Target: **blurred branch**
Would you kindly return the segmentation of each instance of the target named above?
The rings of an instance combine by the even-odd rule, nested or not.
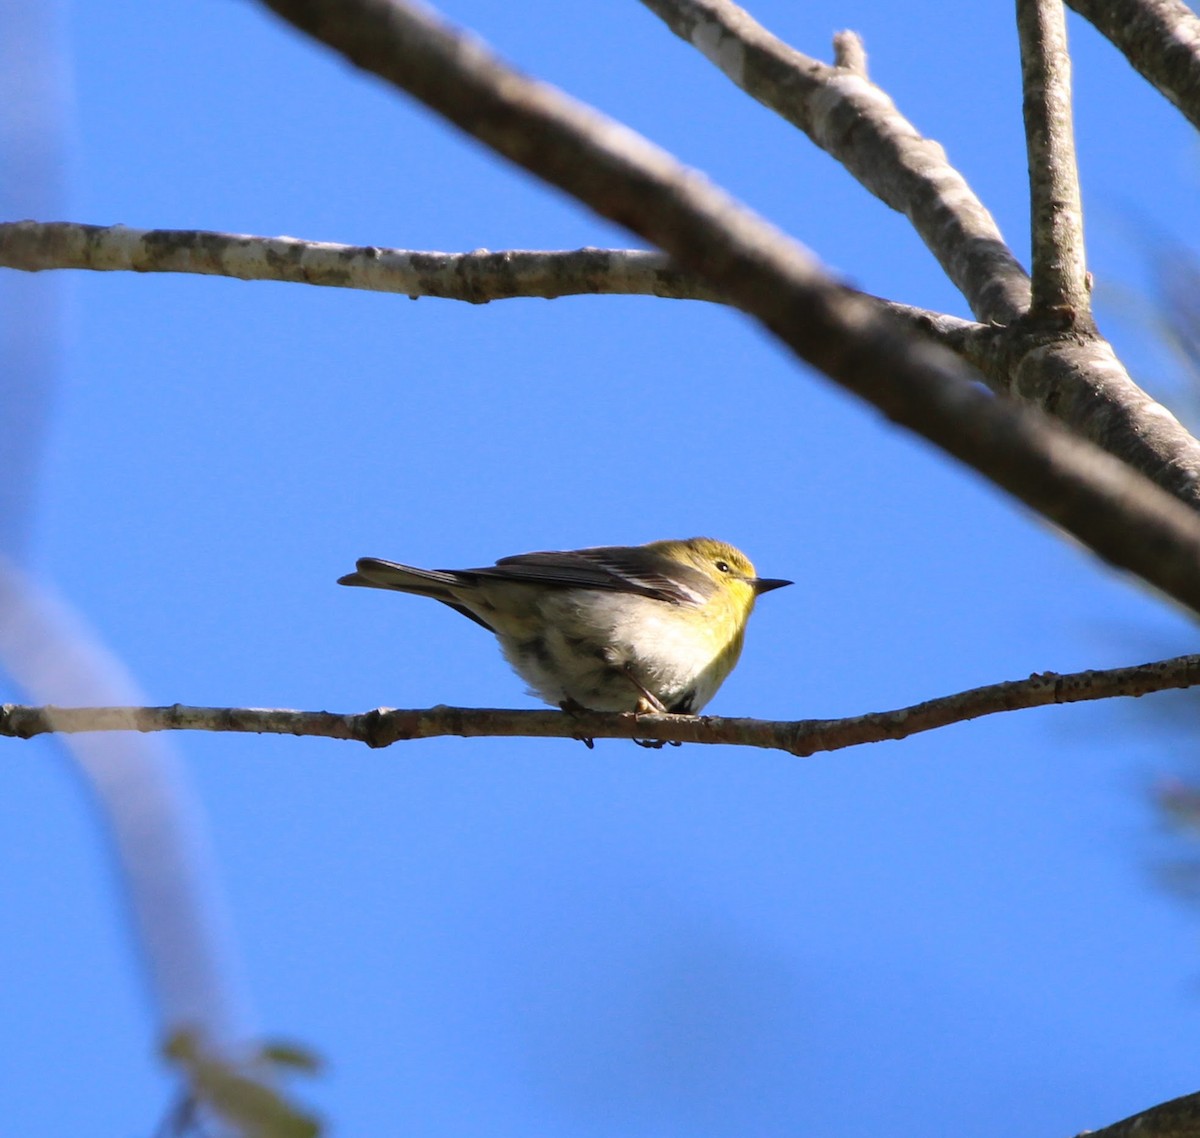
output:
[[[185,1026],[202,1030],[215,1054],[236,1055],[248,1042],[245,1002],[228,916],[219,893],[199,802],[188,784],[185,769],[165,741],[130,738],[82,738],[67,740],[73,762],[91,793],[112,848],[163,1035]],[[0,556],[0,664],[29,697],[74,703],[141,699],[141,693],[120,661],[91,633],[81,617],[28,574]]]
[[[1088,20],[1124,54],[1132,66],[1182,112],[1194,126],[1200,129],[1200,18],[1180,0],[1067,0],[1069,6]]]
[[[207,840],[202,809],[170,740],[124,736],[75,736],[56,741],[95,818],[97,853],[110,861],[112,898],[126,920],[157,1028],[163,1036],[187,1026],[205,1037],[197,1055],[230,1071],[240,1070],[250,1039],[239,963]],[[143,697],[128,671],[73,607],[22,566],[26,559],[57,376],[62,334],[60,282],[9,276],[0,285],[0,374],[3,378],[4,413],[0,420],[0,670],[29,699],[40,702],[140,702]],[[72,66],[63,5],[0,0],[0,156],[0,216],[54,214],[63,196],[74,117]],[[72,948],[83,969],[92,972],[95,939],[86,935]],[[64,879],[42,889],[71,889]],[[50,988],[42,1001],[48,1009],[54,997]],[[22,916],[9,912],[14,929]]]
[[[1200,1093],[1193,1093],[1163,1103],[1099,1130],[1082,1132],[1090,1138],[1195,1138],[1200,1132]]]
[[[65,6],[52,3],[27,4],[19,0],[0,1],[0,217],[38,216],[59,212],[64,197],[73,113],[70,39],[64,26]],[[3,413],[0,417],[0,551],[20,562],[28,555],[47,434],[58,384],[63,320],[63,292],[54,282],[21,280],[10,276],[0,281],[0,374],[3,378]]]
[[[832,720],[772,721],[710,717],[457,708],[442,706],[421,710],[379,709],[359,714],[247,708],[169,707],[37,708],[7,704],[0,707],[0,735],[23,738],[56,732],[202,730],[296,735],[348,740],[379,748],[401,741],[448,736],[471,737],[608,738],[677,743],[729,744],[783,750],[799,756],[908,736],[999,712],[1118,697],[1135,697],[1154,692],[1200,685],[1200,655],[1189,655],[1143,665],[1062,675],[1048,672],[941,697],[900,709]]]
[[[1017,21],[1021,52],[1024,117],[1031,195],[1033,319],[1037,320],[1055,311],[1068,327],[1092,331],[1083,230],[1082,207],[1074,142],[1071,97],[1071,68],[1062,0],[1017,0]]]
[[[858,67],[831,66],[803,54],[776,37],[731,0],[642,0],[676,35],[693,45],[744,91],[807,134],[813,142],[840,162],[866,189],[906,216],[980,320],[1008,324],[1029,308],[1029,279],[1007,246],[992,217],[957,170],[950,165],[940,144],[923,137],[880,88],[870,82]],[[837,47],[840,60],[846,48]]]

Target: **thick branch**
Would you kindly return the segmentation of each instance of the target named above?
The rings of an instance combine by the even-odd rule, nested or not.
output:
[[[900,333],[894,322],[829,279],[802,248],[708,182],[629,130],[502,64],[475,39],[455,33],[430,15],[393,0],[267,0],[275,10],[363,67],[407,90],[494,149],[665,250],[682,266],[700,273],[739,307],[756,317],[799,355],[883,411],[889,418],[922,434],[1063,527],[1116,565],[1129,569],[1200,612],[1200,517],[1113,458],[1027,412],[981,392],[954,358]]]
[[[957,349],[983,373],[993,387],[1041,409],[1129,465],[1196,510],[1200,508],[1200,442],[1185,429],[1175,416],[1134,383],[1108,342],[1098,336],[1078,337],[1018,329],[988,329],[977,326],[950,334],[942,341]]]
[[[706,717],[455,708],[442,706],[424,710],[379,709],[361,714],[242,708],[171,707],[43,708],[7,704],[0,707],[0,736],[27,738],[51,732],[201,730],[301,735],[357,741],[378,748],[403,740],[439,737],[543,737],[583,739],[608,738],[737,745],[783,750],[799,756],[908,736],[995,713],[1042,706],[1144,694],[1200,685],[1200,655],[1190,655],[1138,666],[1061,675],[1050,672],[970,690],[896,710],[834,720],[771,721]]]
[[[1071,68],[1062,0],[1017,0],[1017,19],[1021,53],[1024,116],[1031,194],[1033,319],[1057,312],[1058,323],[1091,330],[1080,190],[1074,144],[1071,99]]]
[[[1060,36],[1052,74],[1038,86],[1047,139],[1055,145],[1030,161],[1035,171],[1055,173],[1036,200],[1034,231],[1048,238],[1042,248],[1043,314],[1048,305],[1058,343],[1052,354],[1042,351],[1050,337],[1018,320],[1029,304],[1029,283],[1007,249],[989,214],[935,143],[922,138],[879,89],[851,69],[831,68],[786,46],[729,0],[642,0],[680,36],[690,41],[750,94],[791,121],[846,166],[869,190],[907,215],[981,318],[1006,326],[1003,336],[977,337],[965,356],[979,367],[995,390],[1020,396],[1143,473],[1194,508],[1200,508],[1200,445],[1164,407],[1150,399],[1130,378],[1106,344],[1095,338],[1086,346],[1062,337],[1067,330],[1090,330],[1077,185],[1071,148],[1069,93],[1065,41]],[[1053,375],[1036,381],[1026,363],[1028,358],[1054,362]],[[1091,358],[1103,358],[1103,373],[1096,379],[1086,369]],[[836,50],[840,60],[849,50],[839,40]]]
[[[1192,125],[1200,129],[1200,18],[1180,0],[1067,0],[1070,6],[1096,26],[1126,57],[1135,68],[1188,118]]]
[[[1006,245],[992,217],[957,170],[950,165],[940,144],[923,137],[899,112],[888,96],[857,67],[831,67],[798,51],[774,36],[731,0],[642,0],[676,35],[692,44],[742,89],[807,134],[811,140],[838,160],[863,186],[909,220],[981,321],[1007,324],[1027,310],[1030,299],[1029,279]]]
[[[1089,1138],[1195,1138],[1200,1132],[1200,1093],[1193,1093],[1158,1105],[1099,1130],[1082,1132]]]

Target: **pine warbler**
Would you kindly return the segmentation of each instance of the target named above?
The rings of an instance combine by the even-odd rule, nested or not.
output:
[[[708,538],[659,541],[640,546],[529,553],[500,559],[494,567],[462,570],[426,570],[372,558],[359,559],[356,572],[340,578],[338,584],[397,590],[437,599],[495,634],[509,663],[537,697],[568,710],[694,714],[706,705],[739,660],[745,627],[758,595],[793,582],[758,577],[748,557],[729,544]]]

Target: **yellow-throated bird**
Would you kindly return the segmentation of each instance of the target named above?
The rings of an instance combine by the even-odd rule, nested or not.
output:
[[[396,590],[437,599],[496,634],[506,659],[536,695],[553,705],[599,711],[697,713],[709,702],[740,657],[746,623],[758,595],[793,582],[758,577],[750,560],[732,545],[709,538],[658,541],[639,546],[528,553],[501,559],[494,567],[460,570],[425,570],[374,558],[358,559],[356,572],[340,578],[338,584]]]

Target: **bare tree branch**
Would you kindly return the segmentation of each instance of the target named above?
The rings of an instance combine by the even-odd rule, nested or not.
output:
[[[652,295],[662,298],[720,301],[719,291],[696,274],[683,270],[662,253],[642,250],[480,251],[462,254],[407,250],[193,230],[152,230],[62,222],[0,222],[0,266],[31,272],[56,269],[193,273],[379,291],[480,303],[516,297],[555,297],[586,294]],[[1017,329],[1003,330],[850,290],[891,313],[914,331],[953,350],[974,365],[997,391],[1010,390],[1032,404],[1052,410],[1055,416],[1187,502],[1200,499],[1195,471],[1200,468],[1200,450],[1174,418],[1135,386],[1106,344],[1096,340],[1087,350],[1075,340],[1037,344]]]
[[[1090,1138],[1195,1138],[1200,1132],[1200,1093],[1192,1093],[1155,1106],[1123,1120],[1098,1130],[1082,1132]]]
[[[0,264],[33,271],[54,267],[219,273],[245,279],[268,279],[446,297],[474,302],[517,296],[555,296],[586,292],[617,292],[716,300],[720,291],[657,252],[602,250],[441,254],[193,231],[145,230],[60,223],[18,222],[0,226]],[[1054,414],[1185,501],[1200,501],[1200,447],[1166,411],[1133,385],[1106,345],[1098,341],[1085,353],[1077,342],[1037,344],[1031,353],[1028,338],[992,335],[985,327],[951,317],[871,298],[924,336],[947,345],[975,364],[998,390],[1010,389]]]
[[[273,709],[174,706],[80,708],[0,706],[0,736],[29,738],[48,733],[187,730],[284,734],[356,741],[380,748],[401,741],[448,736],[468,737],[607,738],[679,743],[726,744],[781,750],[801,756],[912,735],[996,713],[1043,706],[1145,694],[1200,685],[1200,655],[1190,655],[1137,666],[1060,675],[1051,672],[977,688],[895,710],[833,720],[772,721],[710,717],[457,708],[442,706],[421,710],[377,709],[360,715]]]
[[[0,222],[0,266],[31,272],[58,269],[192,273],[390,292],[479,303],[518,297],[550,298],[587,294],[639,295],[721,302],[720,292],[696,273],[683,270],[662,252],[584,248],[568,251],[429,252],[193,230],[152,230],[62,222]],[[1200,447],[1170,414],[1134,385],[1107,345],[1099,340],[1087,344],[1027,333],[1018,327],[1002,329],[849,290],[897,318],[911,330],[954,351],[978,369],[995,390],[1011,392],[1044,409],[1186,502],[1200,502]]]
[[[0,222],[0,266],[26,271],[75,268],[99,271],[174,272],[225,276],[245,280],[267,280],[445,298],[477,303],[517,297],[553,298],[581,294],[628,294],[712,301],[721,300],[715,289],[693,273],[682,270],[661,252],[588,248],[569,251],[481,250],[456,254],[346,245],[284,237],[267,237],[194,230],[151,230],[61,222]]]
[[[756,317],[800,356],[876,406],[896,422],[925,436],[1073,534],[1113,563],[1130,570],[1200,612],[1200,517],[1111,457],[1036,416],[982,392],[951,356],[900,333],[892,320],[829,280],[801,246],[627,128],[502,64],[478,40],[454,32],[431,15],[393,0],[267,0],[273,9],[359,65],[407,90],[492,148],[667,251],[681,265],[702,274],[737,306]]]
[[[987,361],[991,358],[989,346],[996,329],[992,326],[874,296],[854,289],[847,289],[851,294],[861,297],[888,314],[912,332],[940,344],[976,367],[976,360]]]
[[[993,331],[970,329],[945,342],[961,346],[963,353],[987,378],[990,384],[1048,412],[1079,434],[1142,473],[1193,509],[1200,509],[1200,444],[1170,411],[1135,384],[1107,341],[1100,337],[1002,329]]]
[[[1058,308],[1056,327],[1026,327],[1022,319],[1030,299],[1028,280],[1007,249],[989,214],[935,143],[922,137],[895,109],[886,95],[863,77],[813,60],[779,41],[730,0],[642,0],[680,36],[695,45],[739,86],[806,132],[882,200],[905,213],[981,319],[1007,326],[1001,336],[977,336],[958,344],[995,390],[1012,394],[1035,405],[1143,473],[1194,508],[1200,508],[1200,445],[1165,408],[1151,399],[1134,382],[1103,341],[1081,344],[1070,315],[1089,311],[1085,287],[1078,308]],[[1081,236],[1076,229],[1067,260],[1076,300],[1084,280]],[[1070,218],[1067,210],[1054,208],[1055,225]],[[1091,359],[1103,362],[1098,377],[1087,371]],[[1041,375],[1026,359],[1028,354],[1044,370]],[[1057,74],[1051,93],[1062,90]]]
[[[1036,320],[1055,312],[1060,324],[1092,331],[1083,231],[1082,206],[1074,142],[1071,97],[1071,67],[1062,0],[1017,0],[1017,21],[1021,52],[1024,116],[1031,194],[1032,263],[1032,318]]]
[[[1194,126],[1200,129],[1200,18],[1180,0],[1067,0],[1070,6],[1097,27],[1126,57],[1133,67],[1182,112]]]
[[[1008,324],[1027,310],[1030,300],[1029,279],[1004,242],[992,217],[957,170],[950,165],[940,144],[923,137],[899,112],[889,97],[855,68],[833,67],[800,53],[769,32],[731,0],[642,0],[674,33],[697,48],[743,90],[807,134],[814,143],[832,155],[872,193],[908,218],[980,321]]]
[[[836,33],[833,38],[834,58],[836,67],[854,72],[864,78],[868,76],[867,56],[864,43],[859,35],[852,30],[843,30]]]
[[[26,222],[0,227],[0,255],[6,264],[27,269],[72,265],[145,271],[193,271],[402,291],[410,295],[441,295],[478,302],[493,297],[613,290],[712,298],[719,291],[657,253],[584,250],[562,253],[431,254],[187,231],[149,231]],[[998,387],[997,376],[1014,376],[1017,393],[1053,410],[1060,417],[1185,500],[1197,500],[1197,446],[1172,417],[1132,385],[1106,344],[1092,344],[1089,360],[1081,361],[1078,343],[1048,344],[1034,351],[952,318],[891,305],[912,327],[965,353]]]
[[[0,223],[0,266],[30,272],[69,269],[100,271],[174,272],[397,293],[413,297],[434,297],[480,304],[519,297],[554,298],[577,295],[640,295],[725,303],[717,290],[699,275],[682,269],[659,251],[586,248],[560,251],[505,250],[452,253],[395,249],[194,230],[140,230],[119,225],[107,227],[70,222],[27,221]],[[849,288],[911,329],[963,355],[973,337],[989,332],[988,327],[969,320],[880,298]]]

